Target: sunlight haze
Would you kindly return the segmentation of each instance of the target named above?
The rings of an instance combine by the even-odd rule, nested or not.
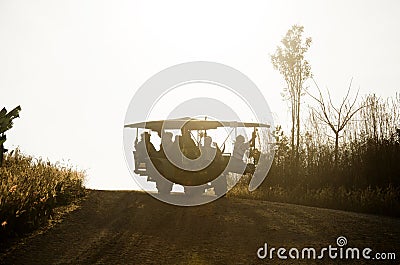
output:
[[[14,120],[14,126],[7,134],[6,148],[11,149],[18,147],[27,154],[48,159],[53,162],[59,161],[87,171],[88,177],[86,187],[98,189],[138,189],[130,175],[124,159],[122,139],[124,120],[128,105],[136,90],[149,78],[160,71],[176,64],[193,61],[211,61],[228,65],[248,76],[262,91],[275,117],[275,124],[282,124],[288,135],[290,118],[289,106],[280,95],[286,84],[278,71],[273,69],[270,58],[289,28],[295,24],[304,26],[304,37],[312,37],[312,44],[306,56],[311,65],[314,77],[321,88],[329,88],[334,101],[340,101],[353,77],[353,87],[360,90],[360,96],[375,92],[378,96],[390,97],[399,91],[398,82],[400,74],[400,20],[399,16],[400,2],[394,1],[163,1],[4,1],[0,2],[0,106],[9,110],[21,104],[20,118]],[[160,101],[164,106],[158,106],[157,113],[173,108],[176,95],[172,94]],[[224,95],[225,99],[235,106],[240,103],[237,98]],[[210,98],[221,98],[223,94],[212,94],[212,89],[204,88]],[[186,88],[194,91],[202,89],[197,84]],[[312,103],[309,97],[304,96],[304,106]],[[312,83],[308,82],[310,92],[316,91]],[[249,113],[242,114],[250,118]]]

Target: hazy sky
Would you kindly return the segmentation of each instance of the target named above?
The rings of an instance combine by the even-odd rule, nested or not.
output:
[[[305,26],[305,36],[310,36],[313,40],[308,56],[315,77],[321,87],[328,87],[337,101],[342,96],[353,76],[353,86],[360,89],[360,94],[375,93],[383,97],[392,96],[399,90],[400,62],[400,32],[400,1],[165,1],[45,1],[0,1],[0,107],[14,108],[17,104],[22,106],[21,118],[16,120],[14,128],[8,133],[7,148],[19,146],[26,153],[54,161],[63,160],[82,169],[87,169],[89,177],[87,186],[92,188],[113,189],[128,189],[137,187],[130,176],[124,160],[122,142],[123,123],[127,107],[136,89],[151,76],[167,67],[180,63],[197,60],[219,62],[233,67],[250,77],[262,91],[277,119],[276,123],[286,124],[289,118],[287,105],[280,96],[284,83],[278,72],[273,69],[269,58],[288,29],[295,23]]]

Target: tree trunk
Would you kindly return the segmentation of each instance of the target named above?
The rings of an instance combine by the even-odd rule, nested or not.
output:
[[[0,168],[2,166],[3,162],[3,157],[4,147],[2,143],[0,146]]]
[[[297,122],[296,127],[297,125],[296,132],[296,163],[298,162],[299,158],[299,153],[300,135],[300,92],[299,92],[297,100],[297,114],[296,112],[297,117],[296,118]]]
[[[339,136],[339,132],[335,132],[335,154],[334,152],[335,160],[335,165],[337,165],[338,155],[338,150]]]
[[[292,101],[292,121],[291,138],[291,146],[292,160],[294,156],[293,157],[295,150],[295,143],[294,145],[295,137],[295,120],[296,122],[295,115],[295,104],[293,100]]]

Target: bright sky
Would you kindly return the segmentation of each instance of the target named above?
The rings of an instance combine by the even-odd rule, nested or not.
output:
[[[138,87],[154,74],[172,65],[195,60],[219,62],[235,68],[253,80],[262,91],[277,119],[276,123],[286,124],[289,118],[287,106],[280,94],[284,85],[282,77],[273,69],[269,58],[288,29],[295,23],[305,26],[305,35],[314,38],[308,56],[314,75],[320,86],[330,88],[333,96],[339,101],[353,76],[353,86],[360,89],[360,94],[375,93],[384,97],[392,96],[399,90],[398,79],[400,75],[400,32],[399,1],[172,1],[55,1],[51,0],[35,1],[1,0],[0,5],[0,107],[6,106],[9,110],[18,105],[22,107],[21,118],[16,120],[14,128],[9,132],[6,147],[11,148],[19,146],[23,152],[55,161],[64,161],[88,172],[87,187],[103,189],[136,189],[125,163],[122,143],[123,123],[129,102]]]

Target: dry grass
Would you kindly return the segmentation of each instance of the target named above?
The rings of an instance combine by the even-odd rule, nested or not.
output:
[[[343,186],[337,187],[327,187],[315,189],[306,188],[301,186],[293,187],[272,186],[264,185],[252,192],[248,191],[249,178],[245,176],[238,184],[229,191],[228,196],[248,199],[263,200],[297,204],[318,207],[376,214],[380,214],[392,216],[400,216],[400,188],[390,185],[385,188],[374,187],[358,188],[347,188]]]
[[[84,195],[85,191],[83,184],[85,176],[84,172],[80,172],[69,167],[60,165],[59,163],[53,164],[43,160],[23,155],[18,149],[5,156],[3,165],[0,169],[0,237],[8,237],[22,234],[30,231],[36,228],[51,218],[55,207],[68,204],[75,199]]]
[[[274,133],[277,144],[273,164],[265,181],[256,191],[249,193],[247,189],[248,180],[244,179],[227,195],[240,197],[283,202],[313,206],[396,216],[400,216],[400,130],[398,123],[400,116],[400,93],[392,98],[384,99],[371,95],[366,96],[360,105],[365,106],[346,127],[341,136],[339,148],[336,153],[334,142],[328,137],[330,129],[312,119],[308,120],[304,125],[304,133],[301,138],[298,156],[293,156],[289,139],[278,125]]]

